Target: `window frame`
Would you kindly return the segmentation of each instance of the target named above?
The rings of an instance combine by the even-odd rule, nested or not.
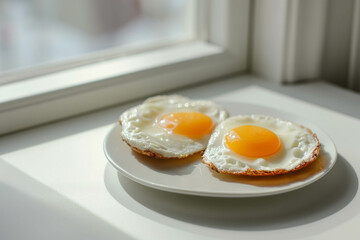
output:
[[[118,104],[135,99],[160,93],[177,88],[237,72],[247,71],[249,12],[249,0],[238,0],[212,1],[198,0],[196,30],[198,38],[184,42],[178,43],[122,58],[117,58],[60,71],[42,76],[38,76],[22,81],[0,86],[0,134],[3,134],[52,121]],[[130,70],[125,67],[128,63]],[[49,86],[49,82],[56,83]]]

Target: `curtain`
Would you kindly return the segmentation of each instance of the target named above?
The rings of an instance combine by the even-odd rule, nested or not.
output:
[[[327,21],[324,38],[323,58],[322,65],[321,78],[334,84],[360,92],[360,0],[329,0],[328,2]]]

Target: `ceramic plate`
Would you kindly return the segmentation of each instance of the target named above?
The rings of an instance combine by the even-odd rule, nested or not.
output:
[[[309,122],[297,116],[271,108],[245,103],[223,102],[218,102],[228,110],[231,116],[242,114],[264,114],[289,120],[305,126],[311,129],[317,135],[322,146],[320,152],[320,156],[314,163],[303,169],[293,173],[271,177],[257,177],[235,176],[220,174],[209,169],[208,166],[201,162],[201,156],[197,155],[186,159],[173,159],[169,160],[155,159],[141,155],[131,150],[127,144],[123,142],[120,135],[121,127],[119,124],[114,125],[105,138],[104,145],[104,152],[110,163],[123,175],[141,184],[154,188],[166,191],[194,195],[220,197],[248,197],[263,196],[277,194],[295,190],[308,185],[318,180],[330,171],[336,161],[337,153],[333,142],[320,128]]]

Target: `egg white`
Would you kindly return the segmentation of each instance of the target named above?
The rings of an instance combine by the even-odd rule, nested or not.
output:
[[[249,171],[271,171],[284,170],[289,171],[296,168],[305,161],[311,157],[315,149],[319,147],[318,137],[309,130],[297,124],[269,116],[253,115],[248,116],[244,115],[239,115],[227,119],[220,123],[214,131],[210,139],[206,150],[203,156],[205,163],[214,165],[219,172],[239,174]],[[265,128],[275,133],[280,139],[282,143],[281,150],[273,155],[266,157],[252,158],[239,155],[227,147],[225,136],[231,130],[242,125],[253,125]]]
[[[120,120],[122,127],[121,136],[128,144],[141,150],[151,151],[161,155],[166,158],[182,158],[197,152],[203,151],[206,147],[211,134],[208,134],[201,138],[195,140],[182,135],[177,134],[170,132],[157,124],[163,116],[170,113],[177,112],[194,111],[203,113],[210,117],[215,125],[228,117],[227,111],[222,107],[210,101],[194,101],[178,95],[170,95],[168,96],[160,96],[149,98],[142,104],[126,111],[120,116]]]

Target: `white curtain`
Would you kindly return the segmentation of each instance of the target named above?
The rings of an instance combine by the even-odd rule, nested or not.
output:
[[[327,19],[324,41],[322,71],[321,77],[325,80],[350,89],[360,92],[360,0],[329,0],[328,4]]]
[[[253,5],[253,27],[251,43],[250,68],[251,72],[273,82],[290,84],[301,81],[312,81],[321,79],[355,91],[360,92],[360,0],[271,0],[256,0]]]
[[[360,92],[360,0],[356,0],[354,11],[354,16],[352,42],[350,59],[350,63],[349,86],[350,88]]]

